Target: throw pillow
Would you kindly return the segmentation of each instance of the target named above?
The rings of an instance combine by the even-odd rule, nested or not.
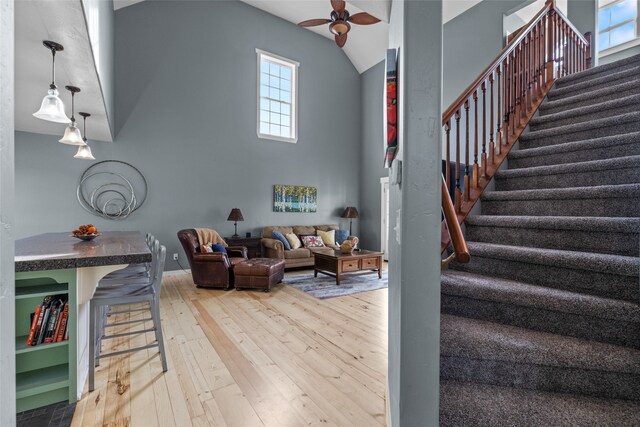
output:
[[[219,244],[212,245],[211,248],[211,252],[216,252],[227,253],[227,251],[225,247],[222,244],[218,243]]]
[[[301,241],[300,240],[296,234],[292,233],[289,233],[285,235],[285,236],[290,245],[291,250],[297,249],[301,247],[302,245]]]
[[[327,231],[317,230],[317,234],[322,240],[324,244],[328,246],[332,246],[335,245],[335,230],[331,230]]]
[[[305,248],[321,247],[325,247],[325,246],[320,236],[304,236],[303,243]]]
[[[341,245],[344,241],[348,239],[349,235],[349,231],[347,230],[335,230],[335,240],[336,244]]]
[[[211,253],[213,252],[211,244],[200,245],[200,252],[203,253]]]
[[[278,240],[282,242],[284,246],[284,250],[291,250],[291,246],[289,242],[285,237],[280,231],[274,230],[272,233],[272,238]]]

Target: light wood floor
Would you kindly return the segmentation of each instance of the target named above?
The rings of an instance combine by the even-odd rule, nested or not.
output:
[[[161,301],[162,319],[169,370],[163,374],[156,348],[103,360],[96,372],[96,391],[85,393],[77,406],[72,426],[235,426],[242,427],[265,426],[385,426],[385,392],[387,361],[387,289],[324,300],[319,300],[289,286],[279,284],[271,293],[196,289],[189,274],[165,276]],[[116,350],[153,342],[153,334],[141,334],[105,342],[105,350]],[[118,321],[134,319],[120,315]]]

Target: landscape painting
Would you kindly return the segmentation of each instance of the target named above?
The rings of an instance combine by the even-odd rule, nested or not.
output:
[[[292,212],[315,213],[317,210],[317,187],[312,187],[285,185],[274,185],[273,200],[273,212]]]

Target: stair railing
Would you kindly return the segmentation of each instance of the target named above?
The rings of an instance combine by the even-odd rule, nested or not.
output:
[[[452,244],[454,253],[443,262],[443,266],[453,259],[463,263],[469,260],[469,252],[460,227],[541,104],[557,78],[585,70],[591,66],[590,34],[582,36],[556,6],[555,0],[548,0],[542,10],[513,38],[496,58],[452,104],[443,114],[442,122],[445,157],[443,184],[443,215],[441,248],[443,252]],[[452,150],[456,158],[452,165]]]

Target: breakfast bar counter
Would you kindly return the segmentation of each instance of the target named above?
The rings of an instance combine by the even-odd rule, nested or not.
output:
[[[112,271],[123,268],[129,264],[151,262],[152,256],[142,233],[134,231],[108,231],[90,241],[84,241],[72,236],[70,232],[47,233],[15,241],[16,300],[16,386],[17,408],[19,412],[66,400],[73,402],[80,398],[88,372],[89,316],[89,303],[100,279]],[[68,306],[68,319],[66,325],[68,336],[63,340],[47,341],[36,344],[28,344],[33,322],[31,317],[39,306],[44,305],[44,299],[48,297],[65,300]]]

